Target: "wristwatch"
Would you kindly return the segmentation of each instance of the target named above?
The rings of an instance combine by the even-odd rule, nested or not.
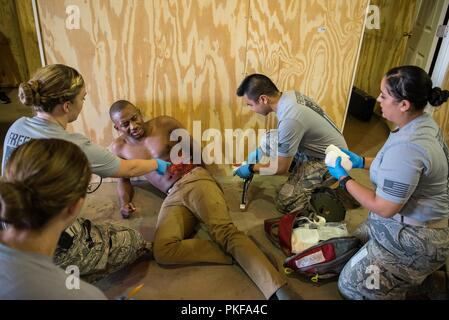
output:
[[[346,187],[346,183],[350,180],[352,180],[354,179],[350,176],[346,176],[346,177],[339,181],[339,185],[343,190],[347,191]]]

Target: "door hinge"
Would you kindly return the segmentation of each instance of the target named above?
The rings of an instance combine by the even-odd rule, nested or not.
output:
[[[446,38],[448,36],[449,32],[449,25],[440,25],[437,30],[436,35],[439,38]]]

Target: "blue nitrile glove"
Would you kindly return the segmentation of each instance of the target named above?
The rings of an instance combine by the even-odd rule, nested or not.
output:
[[[164,175],[166,172],[168,168],[168,167],[172,165],[171,163],[160,159],[156,159],[157,165],[158,165],[157,170],[156,170],[159,175]]]
[[[259,162],[263,155],[261,148],[259,148],[249,154],[248,156],[247,163],[252,164],[260,163]]]
[[[355,168],[362,168],[363,170],[365,163],[365,158],[358,155],[346,149],[341,149],[341,151],[348,155],[350,158],[351,163],[352,161],[352,167]]]
[[[349,175],[346,171],[341,165],[341,157],[336,158],[335,167],[327,166],[328,169],[331,175],[338,180],[340,180],[341,177],[347,176]]]
[[[250,165],[251,164],[247,164],[239,167],[234,173],[234,175],[238,175],[240,178],[245,179],[251,178],[250,177],[254,174],[251,172]]]

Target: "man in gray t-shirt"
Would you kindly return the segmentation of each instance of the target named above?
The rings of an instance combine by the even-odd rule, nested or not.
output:
[[[272,112],[276,112],[278,119],[278,129],[267,134],[267,143],[249,155],[247,164],[237,169],[236,174],[243,179],[249,178],[252,174],[256,173],[276,175],[291,172],[287,181],[282,187],[276,199],[276,204],[279,211],[286,213],[304,208],[309,201],[311,193],[317,188],[332,185],[336,181],[330,176],[324,163],[326,148],[332,144],[340,148],[347,148],[347,144],[338,128],[320,107],[311,99],[295,91],[280,92],[272,81],[266,76],[259,74],[254,74],[245,78],[237,90],[237,95],[244,98],[247,105],[255,112],[266,116]],[[258,163],[263,154],[270,156],[270,164],[264,164]],[[269,168],[273,168],[273,162],[278,164],[270,172]]]

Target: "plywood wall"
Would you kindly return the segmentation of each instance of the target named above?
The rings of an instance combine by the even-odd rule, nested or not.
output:
[[[31,0],[10,0],[15,2],[21,41],[23,46],[28,78],[41,66],[40,56],[38,44],[34,18]]]
[[[381,20],[380,29],[366,29],[362,47],[354,85],[366,92],[374,97],[378,96],[380,92],[380,83],[384,75],[388,70],[401,64],[405,55],[408,37],[404,37],[404,33],[410,32],[413,28],[416,7],[417,3],[416,0],[371,0],[371,4],[379,7]]]
[[[0,71],[0,86],[16,86],[28,76],[24,53],[21,38],[18,20],[14,0],[0,0]]]
[[[446,141],[449,145],[449,102],[448,102],[434,110],[436,110],[433,114],[435,120],[438,124],[442,130],[445,136],[446,140]],[[449,90],[449,66],[446,72],[445,79],[441,88],[445,90]]]
[[[40,59],[36,34],[31,0],[0,0],[0,86],[17,86],[20,82],[28,80],[30,75],[40,66]]]
[[[87,83],[88,94],[85,108],[78,121],[73,124],[73,130],[87,134],[96,142],[107,145],[112,141],[113,131],[107,112],[112,102],[118,99],[129,99],[141,107],[148,118],[164,114],[176,117],[190,130],[194,120],[202,120],[202,129],[213,128],[221,130],[228,128],[262,128],[273,125],[274,118],[267,119],[251,112],[235,94],[235,90],[245,75],[255,72],[264,73],[271,76],[281,90],[298,89],[317,100],[338,124],[342,125],[351,86],[368,0],[193,0],[181,1],[159,0],[108,0],[82,1],[38,0],[47,63],[63,63],[73,66],[82,73]],[[77,5],[80,10],[81,25],[79,30],[70,30],[65,27],[66,5]]]
[[[364,20],[367,1],[300,1],[296,0],[276,1],[265,0],[263,1],[251,1],[251,17],[248,28],[247,63],[246,71],[250,73],[261,70],[272,78],[281,90],[296,89],[315,99],[321,105],[340,127],[343,125],[345,110],[351,85],[358,53],[361,35],[364,27]]]

